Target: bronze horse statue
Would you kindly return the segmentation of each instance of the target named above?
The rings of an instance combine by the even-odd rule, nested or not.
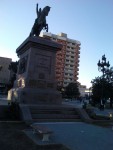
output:
[[[47,33],[48,31],[48,24],[46,22],[46,15],[47,17],[50,10],[50,7],[48,6],[44,7],[42,11],[40,7],[39,12],[38,9],[38,3],[36,9],[37,17],[38,18],[36,18],[33,26],[31,31],[30,36],[39,36],[40,33],[42,29],[45,29]]]

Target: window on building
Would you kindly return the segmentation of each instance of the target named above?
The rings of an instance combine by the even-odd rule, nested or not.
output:
[[[66,57],[69,57],[69,55],[66,55]]]
[[[67,84],[67,82],[64,82],[64,84]]]
[[[68,62],[70,61],[66,59],[66,62]]]
[[[70,65],[70,67],[73,67],[73,65]]]
[[[75,62],[71,60],[70,62],[72,63]]]

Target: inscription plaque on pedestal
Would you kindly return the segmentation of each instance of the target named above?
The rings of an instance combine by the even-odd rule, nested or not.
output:
[[[38,68],[39,70],[40,68],[40,72],[49,73],[50,75],[51,71],[51,58],[52,57],[48,56],[37,54],[37,56],[35,60],[36,67],[35,70],[36,72]]]

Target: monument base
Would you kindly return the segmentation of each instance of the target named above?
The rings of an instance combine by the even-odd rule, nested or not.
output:
[[[46,90],[40,89],[24,88],[15,88],[11,89],[8,93],[8,100],[14,101],[25,104],[61,104],[62,100],[61,94],[58,91],[54,90],[44,89]]]
[[[62,103],[62,99],[61,95],[56,89],[55,70],[56,62],[56,52],[62,48],[62,45],[52,41],[39,37],[29,37],[17,48],[16,52],[20,59],[17,74],[17,76],[13,89],[10,90],[8,94],[8,100],[16,101],[20,103],[27,104],[60,104]]]

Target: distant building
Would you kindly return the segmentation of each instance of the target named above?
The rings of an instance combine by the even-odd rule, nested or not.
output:
[[[87,89],[85,85],[81,85],[79,82],[79,87],[78,85],[80,94],[81,97],[85,97],[87,93],[86,92]]]
[[[88,88],[85,90],[85,92],[89,97],[92,95],[92,87]]]
[[[1,57],[0,58],[0,92],[4,91],[6,89],[6,85],[9,84],[10,76],[10,72],[8,68],[10,63],[11,63],[12,59],[11,58]]]
[[[62,50],[57,52],[56,57],[56,79],[58,83],[59,86],[63,86],[64,87],[68,85],[69,83],[74,82],[78,80],[79,70],[79,65],[80,51],[80,47],[81,43],[80,42],[76,40],[70,39],[66,36],[68,35],[64,33],[61,33],[57,35],[50,33],[44,32],[41,36],[47,39],[49,39],[53,41],[57,42],[63,45],[63,46]]]
[[[86,97],[86,98],[91,96],[92,94],[92,88],[91,87],[89,88],[86,87],[86,85],[81,85],[79,82],[78,85],[81,98],[82,97]]]

